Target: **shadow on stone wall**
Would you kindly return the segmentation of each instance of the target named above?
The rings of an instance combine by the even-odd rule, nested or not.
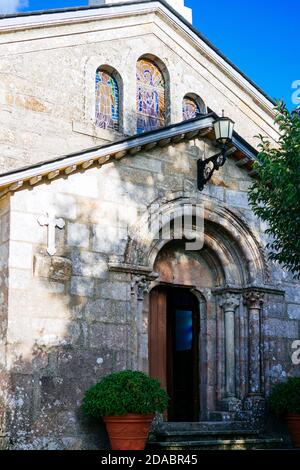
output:
[[[113,236],[103,225],[103,233],[96,233],[106,216],[102,211],[101,201],[76,196],[76,218],[70,219],[63,215],[71,212],[61,199],[60,204],[54,204],[56,216],[64,218],[66,225],[63,230],[56,229],[56,254],[51,257],[47,254],[45,244],[36,245],[33,260],[33,276],[26,291],[15,289],[10,293],[16,297],[26,321],[23,340],[21,331],[25,323],[13,315],[7,348],[7,364],[10,372],[7,401],[6,424],[7,433],[6,444],[10,449],[101,449],[108,448],[108,439],[102,422],[88,418],[82,412],[81,403],[85,390],[95,383],[104,375],[130,366],[130,322],[129,315],[130,282],[123,278],[115,280],[115,286],[107,269],[108,257],[124,242]],[[38,187],[32,194],[39,198]],[[102,242],[104,248],[102,253],[99,247]]]

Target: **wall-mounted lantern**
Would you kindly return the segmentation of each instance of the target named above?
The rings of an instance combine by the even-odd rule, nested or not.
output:
[[[209,180],[212,176],[215,170],[217,170],[222,166],[223,166],[226,160],[226,153],[228,145],[232,142],[232,138],[234,127],[234,123],[231,119],[224,116],[224,110],[222,113],[222,117],[216,119],[214,123],[214,130],[217,143],[221,145],[221,152],[205,160],[198,160],[197,164],[198,170],[197,182],[198,184],[198,189],[202,191],[205,185]]]

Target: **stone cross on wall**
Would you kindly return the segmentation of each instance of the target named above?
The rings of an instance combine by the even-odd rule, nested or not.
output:
[[[41,226],[45,226],[45,224],[48,228],[47,245],[47,253],[51,256],[55,254],[56,253],[55,240],[55,229],[57,226],[60,230],[61,229],[65,226],[65,221],[61,218],[56,219],[55,216],[55,212],[53,208],[50,208],[47,212],[47,216],[41,216],[38,218],[38,222]]]

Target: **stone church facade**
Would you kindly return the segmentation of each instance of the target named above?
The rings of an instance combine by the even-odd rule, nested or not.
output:
[[[277,138],[272,101],[191,26],[191,12],[179,1],[101,2],[99,6],[0,18],[0,166],[0,228],[1,297],[0,364],[0,439],[2,448],[21,449],[99,449],[108,446],[100,425],[84,418],[79,407],[85,390],[106,374],[121,369],[140,369],[158,378],[174,400],[168,415],[169,422],[241,422],[255,430],[264,426],[265,400],[273,383],[300,372],[292,362],[292,343],[300,337],[300,306],[299,283],[293,276],[268,260],[266,226],[255,217],[248,204],[247,191],[256,174],[251,166],[257,154],[255,134],[263,134],[276,144]],[[235,132],[226,163],[200,192],[197,187],[197,160],[210,157],[217,152],[212,123],[223,112],[235,121]],[[180,365],[175,351],[170,349],[170,330],[177,329],[171,312],[191,311],[193,352],[184,378],[190,385],[180,397]],[[143,86],[136,79],[143,64],[150,66],[153,83],[147,82],[147,93],[157,97],[150,115],[143,100]],[[196,216],[199,209],[204,220],[203,247],[187,250],[186,242],[196,237]],[[187,211],[191,219],[181,238],[176,236],[176,215]],[[110,114],[103,111],[104,90],[108,95]],[[150,219],[158,230],[148,230]],[[167,225],[168,238],[160,235]]]

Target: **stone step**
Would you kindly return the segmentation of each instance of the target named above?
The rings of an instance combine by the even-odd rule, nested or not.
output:
[[[232,412],[228,411],[214,411],[209,413],[208,415],[209,421],[249,421],[250,416],[249,412],[245,411]]]
[[[156,431],[156,433],[163,431],[174,431],[178,432],[183,431],[215,431],[237,430],[247,430],[251,429],[248,423],[244,421],[202,421],[200,422],[166,422],[162,423]]]
[[[219,411],[215,411],[213,412],[209,412],[208,419],[209,417],[209,421],[234,421],[236,417],[236,413],[235,412]]]
[[[197,441],[184,440],[180,441],[172,441],[152,443],[149,447],[152,448],[168,450],[207,450],[211,449],[220,450],[243,450],[266,449],[277,449],[283,446],[283,439],[279,438],[265,437],[259,438],[246,438],[240,439],[236,438],[218,439],[200,439]]]
[[[251,429],[247,430],[243,429],[226,430],[222,429],[210,429],[208,430],[191,430],[187,431],[171,430],[165,430],[157,431],[156,436],[157,441],[161,442],[170,441],[196,441],[202,438],[208,439],[215,438],[221,439],[224,438],[241,438],[252,436],[253,437],[259,437],[259,431]]]

